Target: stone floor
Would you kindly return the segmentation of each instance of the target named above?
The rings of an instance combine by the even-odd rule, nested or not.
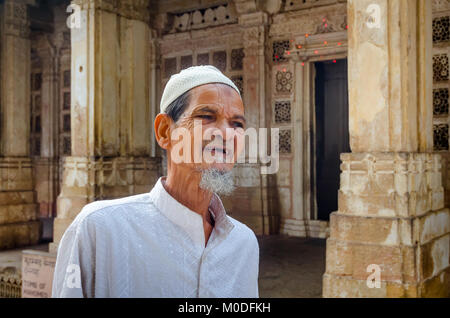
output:
[[[325,239],[309,239],[284,236],[278,236],[270,236],[258,237],[260,248],[260,260],[259,289],[260,297],[268,298],[277,297],[281,298],[288,297],[299,298],[308,297],[321,297],[322,289],[322,276],[325,270]],[[21,251],[25,249],[31,249],[48,251],[48,243],[38,245],[17,249],[4,251],[0,251],[0,273],[2,268],[11,267],[21,268]]]
[[[258,237],[260,248],[260,260],[259,289],[260,297],[265,298],[283,298],[287,297],[294,298],[314,298],[321,297],[322,291],[322,276],[325,270],[325,253],[326,239],[309,239],[283,236],[279,236],[270,236]]]

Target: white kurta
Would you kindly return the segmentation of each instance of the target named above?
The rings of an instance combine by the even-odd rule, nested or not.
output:
[[[52,297],[258,297],[259,247],[254,232],[245,225],[227,215],[219,197],[214,193],[210,205],[210,211],[214,218],[215,224],[206,246],[202,216],[189,209],[170,196],[162,184],[166,178],[162,177],[150,192],[118,199],[98,201],[86,205],[65,232],[59,244],[52,293]]]

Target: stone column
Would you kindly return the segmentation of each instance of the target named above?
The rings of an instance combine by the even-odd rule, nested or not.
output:
[[[352,153],[342,154],[341,179],[337,212],[332,213],[330,220],[330,237],[327,241],[326,270],[323,279],[323,297],[450,297],[450,276],[449,255],[450,233],[450,212],[444,206],[440,155],[432,153],[432,64],[431,1],[423,0],[398,1],[394,0],[348,0],[349,49],[349,91],[350,137]]]
[[[33,177],[29,146],[30,138],[30,66],[31,60],[30,56],[29,21],[26,1],[19,1],[5,0],[0,6],[1,24],[0,45],[1,49],[0,58],[1,65],[0,70],[1,144],[0,171],[0,249],[35,244],[39,241],[39,226],[33,188]]]
[[[149,157],[151,149],[151,131],[153,124],[151,120],[150,98],[149,55],[149,27],[148,0],[125,1],[78,0],[73,2],[81,7],[81,27],[71,29],[71,57],[72,61],[71,102],[72,155],[65,160],[62,187],[57,203],[57,217],[54,224],[54,241],[50,246],[50,250],[55,251],[58,243],[67,227],[86,204],[95,200],[116,198],[149,191],[156,181],[159,171],[159,163],[157,159]]]
[[[267,75],[266,65],[266,39],[268,32],[268,14],[262,11],[260,11],[255,1],[249,0],[234,1],[239,16],[238,21],[242,29],[244,53],[243,64],[243,99],[245,107],[245,113],[247,120],[247,127],[260,128],[268,127],[266,116],[266,86],[270,85],[266,79]],[[276,224],[278,220],[271,220],[270,205],[267,192],[268,184],[268,180],[271,176],[260,174],[260,165],[259,160],[257,164],[238,165],[235,169],[239,169],[241,175],[247,176],[249,186],[239,188],[239,200],[246,202],[244,203],[233,204],[232,208],[233,212],[233,217],[239,218],[239,214],[243,214],[242,220],[258,234],[268,234],[277,230]],[[268,138],[268,145],[270,145],[270,135]],[[246,207],[243,209],[238,207]]]
[[[50,40],[50,35],[44,34],[39,38],[38,45],[37,54],[42,62],[41,112],[41,125],[42,129],[41,138],[41,153],[39,158],[35,158],[34,162],[35,166],[35,178],[37,197],[37,202],[39,206],[39,216],[43,218],[51,218],[56,215],[56,204],[58,184],[58,167],[59,163],[58,152],[58,137],[59,131],[58,127],[59,101],[59,83],[60,77],[58,50]]]
[[[149,75],[149,83],[150,89],[149,93],[151,116],[150,116],[152,124],[155,118],[159,113],[160,109],[159,106],[159,102],[161,98],[162,93],[160,80],[161,78],[161,57],[159,45],[159,41],[157,31],[153,29],[149,34],[149,60],[150,66]],[[161,149],[156,142],[151,142],[151,148],[150,155],[153,157],[159,156],[160,150]],[[152,141],[156,140],[155,135],[154,129],[150,129],[151,133],[151,139]]]

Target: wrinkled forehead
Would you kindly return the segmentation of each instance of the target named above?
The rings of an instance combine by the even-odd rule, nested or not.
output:
[[[193,88],[190,93],[190,109],[191,109],[199,105],[208,104],[216,104],[223,107],[232,107],[244,112],[244,106],[240,96],[236,90],[229,86],[225,84],[217,83],[210,83]]]

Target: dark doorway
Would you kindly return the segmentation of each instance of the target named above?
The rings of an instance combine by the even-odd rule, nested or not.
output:
[[[340,180],[340,154],[346,152],[350,152],[349,140],[348,113],[347,59],[342,59],[315,63],[316,74],[315,85],[315,124],[316,128],[315,141],[316,163],[316,184],[317,214],[319,220],[329,220],[329,216],[331,212],[337,211],[338,205],[338,192]]]

